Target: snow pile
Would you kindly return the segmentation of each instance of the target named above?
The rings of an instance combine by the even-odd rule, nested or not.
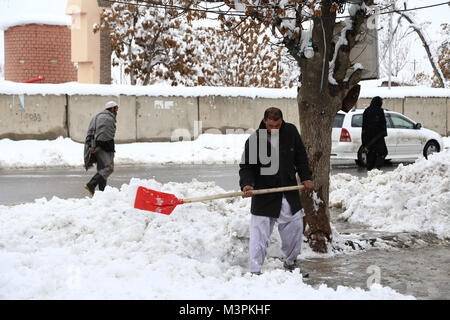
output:
[[[330,206],[346,209],[339,217],[355,223],[363,223],[377,230],[396,232],[407,232],[414,231],[435,233],[441,239],[449,238],[450,234],[450,151],[447,147],[444,151],[430,156],[428,160],[423,158],[419,159],[413,164],[405,166],[401,164],[393,172],[384,172],[377,170],[370,171],[367,177],[361,178],[347,174],[339,174],[331,176],[330,187]],[[444,140],[448,147],[448,137]]]
[[[249,134],[202,134],[196,140],[190,141],[150,143],[132,143],[128,145],[117,145],[117,163],[123,164],[132,163],[161,163],[188,164],[210,164],[237,163],[240,161],[244,146]]]
[[[133,209],[132,204],[138,185],[174,194],[182,198],[225,192],[213,183],[201,183],[194,180],[187,184],[171,183],[161,185],[153,180],[131,179],[130,184],[125,184],[119,189],[109,187],[103,192],[97,192],[93,198],[63,200],[55,197],[50,200],[43,198],[30,203],[11,207],[0,205],[0,299],[409,299],[414,297],[401,295],[391,288],[374,285],[368,290],[340,286],[335,290],[324,285],[316,289],[303,282],[299,274],[282,271],[282,261],[276,258],[268,258],[263,268],[263,276],[254,277],[247,272],[249,224],[249,199],[231,198],[208,202],[179,205],[170,216]],[[279,253],[279,241],[276,237],[274,244]]]
[[[115,165],[144,164],[201,164],[236,163],[240,161],[245,142],[249,134],[202,134],[195,140],[191,141],[140,143],[116,144]],[[0,139],[0,168],[52,167],[60,166],[73,167],[80,167],[84,165],[83,153],[85,146],[81,143],[77,143],[68,138],[60,137],[54,140],[26,140],[14,141],[7,139]]]
[[[8,139],[0,139],[0,150],[2,150],[0,157],[0,168],[15,168],[38,167],[82,166],[84,162],[83,157],[84,145],[73,141],[69,138],[64,138],[60,137],[54,140],[21,140],[15,141]]]

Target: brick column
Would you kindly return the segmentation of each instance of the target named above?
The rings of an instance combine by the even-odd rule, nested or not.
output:
[[[106,31],[101,31],[100,34],[100,84],[111,84],[112,79],[111,78],[111,57],[112,51],[111,42],[109,37],[109,33]],[[110,7],[111,3],[107,1],[97,0],[99,7],[103,8]]]
[[[30,24],[22,26],[14,26],[7,29],[4,34],[5,60],[5,80],[21,82],[41,76],[45,78],[41,83],[59,83],[77,81],[77,72],[71,60],[71,51],[70,30],[67,26],[47,25]]]

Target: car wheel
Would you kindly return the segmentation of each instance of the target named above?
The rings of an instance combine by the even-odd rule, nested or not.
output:
[[[438,143],[434,141],[429,141],[425,146],[423,152],[424,157],[427,159],[428,159],[428,156],[436,152],[439,152],[440,150]]]
[[[364,151],[363,153],[363,147],[361,146],[358,151],[357,156],[357,160],[355,160],[356,164],[361,167],[366,167],[367,161],[367,155]]]

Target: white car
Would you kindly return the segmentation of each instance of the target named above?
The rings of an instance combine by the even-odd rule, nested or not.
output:
[[[418,123],[399,113],[384,109],[387,127],[387,135],[385,138],[386,145],[388,150],[387,161],[396,159],[409,160],[414,160],[423,156],[427,158],[428,155],[443,149],[443,143],[441,135],[434,131],[424,128]],[[362,120],[364,109],[353,109],[347,113],[340,111],[335,116],[332,132],[332,142],[331,159],[346,160],[355,160],[358,165],[365,166],[365,153],[362,152],[362,142],[361,138]]]

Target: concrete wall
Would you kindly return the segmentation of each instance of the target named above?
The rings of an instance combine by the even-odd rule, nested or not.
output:
[[[448,102],[448,98],[404,97],[406,98],[383,98],[383,108],[403,114],[413,120],[422,124],[422,126],[435,131],[444,136],[450,136],[450,106]],[[357,103],[357,108],[367,108],[370,104],[371,98],[360,98]]]
[[[197,97],[167,97],[137,96],[63,95],[24,95],[24,108],[18,95],[0,95],[0,138],[23,139],[53,139],[59,136],[69,136],[75,141],[83,143],[89,123],[92,117],[103,110],[106,102],[112,100],[119,102],[119,110],[117,124],[116,143],[122,143],[140,141],[163,141],[192,139],[197,137],[199,133],[242,133],[252,129],[257,129],[262,118],[265,109],[271,106],[277,106],[282,110],[286,121],[293,123],[300,129],[296,99],[279,99],[213,96]],[[436,131],[445,136],[450,134],[450,108],[447,98],[410,98],[384,99],[383,107],[404,114],[428,128]],[[367,107],[371,99],[358,99],[357,108]]]
[[[0,94],[0,138],[9,138],[14,140],[27,139],[55,139],[60,136],[68,137],[66,122],[66,96],[46,95],[47,96],[37,95],[6,95]]]
[[[136,141],[170,141],[173,135],[175,140],[189,140],[193,138],[194,134],[194,121],[198,121],[198,105],[197,98],[193,97],[189,98],[177,97],[156,97],[140,96],[136,98],[136,115],[137,113],[136,124],[137,132]],[[120,118],[122,113],[119,108]],[[175,138],[180,137],[180,139]]]
[[[282,110],[284,118],[287,122],[291,122],[299,126],[298,108],[294,99],[270,99],[238,97],[232,97],[213,96],[209,97],[199,97],[199,119],[202,123],[203,130],[207,130],[212,128],[220,130],[221,133],[225,133],[231,129],[243,129],[243,131],[250,129],[257,129],[263,117],[265,110],[272,106],[276,106]]]
[[[448,121],[447,123],[448,114],[447,99],[437,98],[414,98],[407,97],[405,100],[405,107],[404,114],[408,117],[422,124],[422,126],[435,131],[443,135],[447,135],[448,129]]]
[[[398,112],[404,114],[404,99],[400,98],[383,98],[383,108],[388,109],[391,111]],[[357,103],[357,108],[365,108],[369,106],[372,99],[373,98],[360,98]]]
[[[109,101],[113,100],[119,104],[119,108],[117,120],[117,130],[115,140],[119,143],[132,142],[136,141],[136,98],[132,96],[122,96],[118,97],[114,96],[106,96],[92,95],[86,96],[78,95],[68,96],[68,129],[70,137],[75,141],[80,142],[84,142],[89,124],[92,117],[105,109],[105,104]]]

